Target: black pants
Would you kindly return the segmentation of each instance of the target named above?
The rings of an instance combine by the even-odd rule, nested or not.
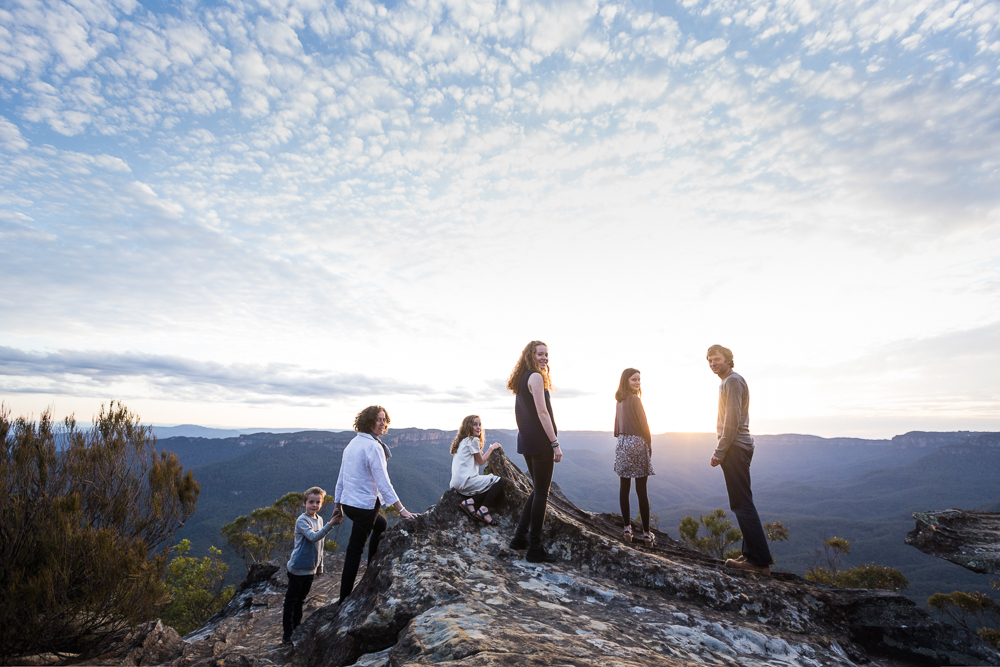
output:
[[[495,483],[483,492],[469,496],[462,494],[458,494],[464,498],[473,498],[475,510],[484,505],[488,508],[495,508],[497,500],[502,497],[505,486],[505,480],[500,478]]]
[[[523,537],[527,535],[530,547],[541,547],[541,536],[547,505],[547,501],[554,468],[554,455],[550,449],[546,454],[536,455],[525,455],[527,470],[533,484],[533,491],[528,497],[522,510],[518,526],[515,533],[515,537]]]
[[[352,530],[346,551],[342,577],[340,596],[341,601],[349,595],[353,589],[366,541],[368,542],[368,563],[370,564],[377,550],[382,534],[387,529],[387,520],[379,513],[380,501],[376,499],[375,507],[371,509],[362,509],[346,505],[342,505],[345,516],[352,520]]]
[[[768,566],[772,565],[772,558],[761,522],[752,498],[750,468],[753,452],[735,445],[730,447],[721,465],[725,479],[730,502],[730,507],[736,516],[743,538],[742,552],[748,562],[755,565]]]
[[[297,575],[286,571],[288,578],[288,588],[284,599],[282,620],[283,624],[283,639],[289,640],[295,628],[301,623],[304,601],[310,590],[315,575]]]
[[[641,518],[644,532],[649,532],[650,511],[647,490],[647,485],[648,477],[637,477],[635,481],[636,490]],[[630,526],[631,517],[630,510],[630,500],[631,478],[622,477],[620,480],[620,504],[623,520],[623,526]]]

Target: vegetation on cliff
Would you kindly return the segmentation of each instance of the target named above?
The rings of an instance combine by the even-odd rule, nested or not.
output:
[[[90,431],[80,431],[71,416],[58,433],[47,410],[36,423],[22,417],[11,420],[9,410],[0,406],[0,528],[0,594],[7,603],[0,606],[0,661],[5,663],[17,656],[43,652],[86,655],[101,650],[127,629],[155,617],[166,598],[162,578],[174,534],[193,513],[200,488],[190,472],[185,473],[176,456],[166,452],[157,454],[153,432],[120,402],[112,401],[108,407],[103,406]]]

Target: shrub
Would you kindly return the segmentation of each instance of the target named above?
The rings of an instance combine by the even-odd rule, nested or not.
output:
[[[186,635],[199,627],[229,601],[234,593],[233,585],[223,586],[228,567],[221,559],[222,552],[213,546],[209,548],[209,556],[198,559],[187,555],[190,549],[190,541],[185,539],[173,547],[174,557],[167,566],[165,580],[170,600],[160,617],[164,623],[173,627],[182,635]]]
[[[950,594],[937,593],[929,597],[927,602],[930,607],[938,611],[941,617],[948,616],[959,625],[971,631],[976,626],[980,626],[975,630],[980,637],[994,645],[1000,644],[1000,631],[996,628],[1000,627],[1000,604],[989,595],[981,592],[975,592],[967,593],[959,591],[955,591]],[[991,582],[994,588],[999,588],[995,580]]]
[[[689,545],[705,553],[720,559],[724,557],[729,547],[742,540],[742,534],[740,530],[735,528],[723,509],[717,509],[708,515],[700,515],[698,522],[691,516],[683,517],[679,527],[679,532],[682,540]],[[703,526],[708,534],[704,536],[699,536],[699,531]]]
[[[157,456],[153,432],[122,404],[113,400],[107,410],[103,405],[92,429],[82,433],[72,417],[66,419],[61,434],[54,430],[49,410],[44,412],[37,424],[22,417],[12,421],[5,406],[0,406],[0,530],[0,592],[2,599],[18,603],[0,605],[0,662],[8,664],[12,657],[41,652],[89,655],[107,648],[124,630],[154,618],[164,601],[165,590],[161,580],[172,536],[193,513],[200,488],[188,471],[185,475],[176,456],[165,452]]]
[[[827,566],[816,565],[805,573],[804,578],[814,582],[848,588],[878,589],[896,591],[905,590],[909,585],[908,579],[898,569],[872,563],[861,565],[841,572],[840,568],[843,557],[851,553],[851,543],[844,538],[835,537],[825,540],[823,544]],[[817,550],[815,560],[819,561],[823,554]]]

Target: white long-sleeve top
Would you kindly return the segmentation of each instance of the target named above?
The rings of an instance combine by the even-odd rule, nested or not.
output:
[[[389,479],[387,468],[387,458],[391,456],[387,447],[370,433],[359,433],[348,445],[344,451],[335,492],[335,503],[363,509],[373,509],[378,498],[383,506],[395,504],[399,499]]]

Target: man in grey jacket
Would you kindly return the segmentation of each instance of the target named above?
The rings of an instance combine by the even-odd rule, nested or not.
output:
[[[717,447],[711,459],[711,466],[722,466],[730,502],[730,507],[736,516],[743,537],[742,554],[738,559],[727,559],[725,566],[770,575],[771,556],[763,527],[753,501],[751,488],[750,465],[754,450],[754,440],[749,431],[749,389],[743,377],[733,371],[734,364],[732,351],[720,345],[713,345],[708,349],[707,359],[711,369],[721,380],[719,394],[717,428]]]

